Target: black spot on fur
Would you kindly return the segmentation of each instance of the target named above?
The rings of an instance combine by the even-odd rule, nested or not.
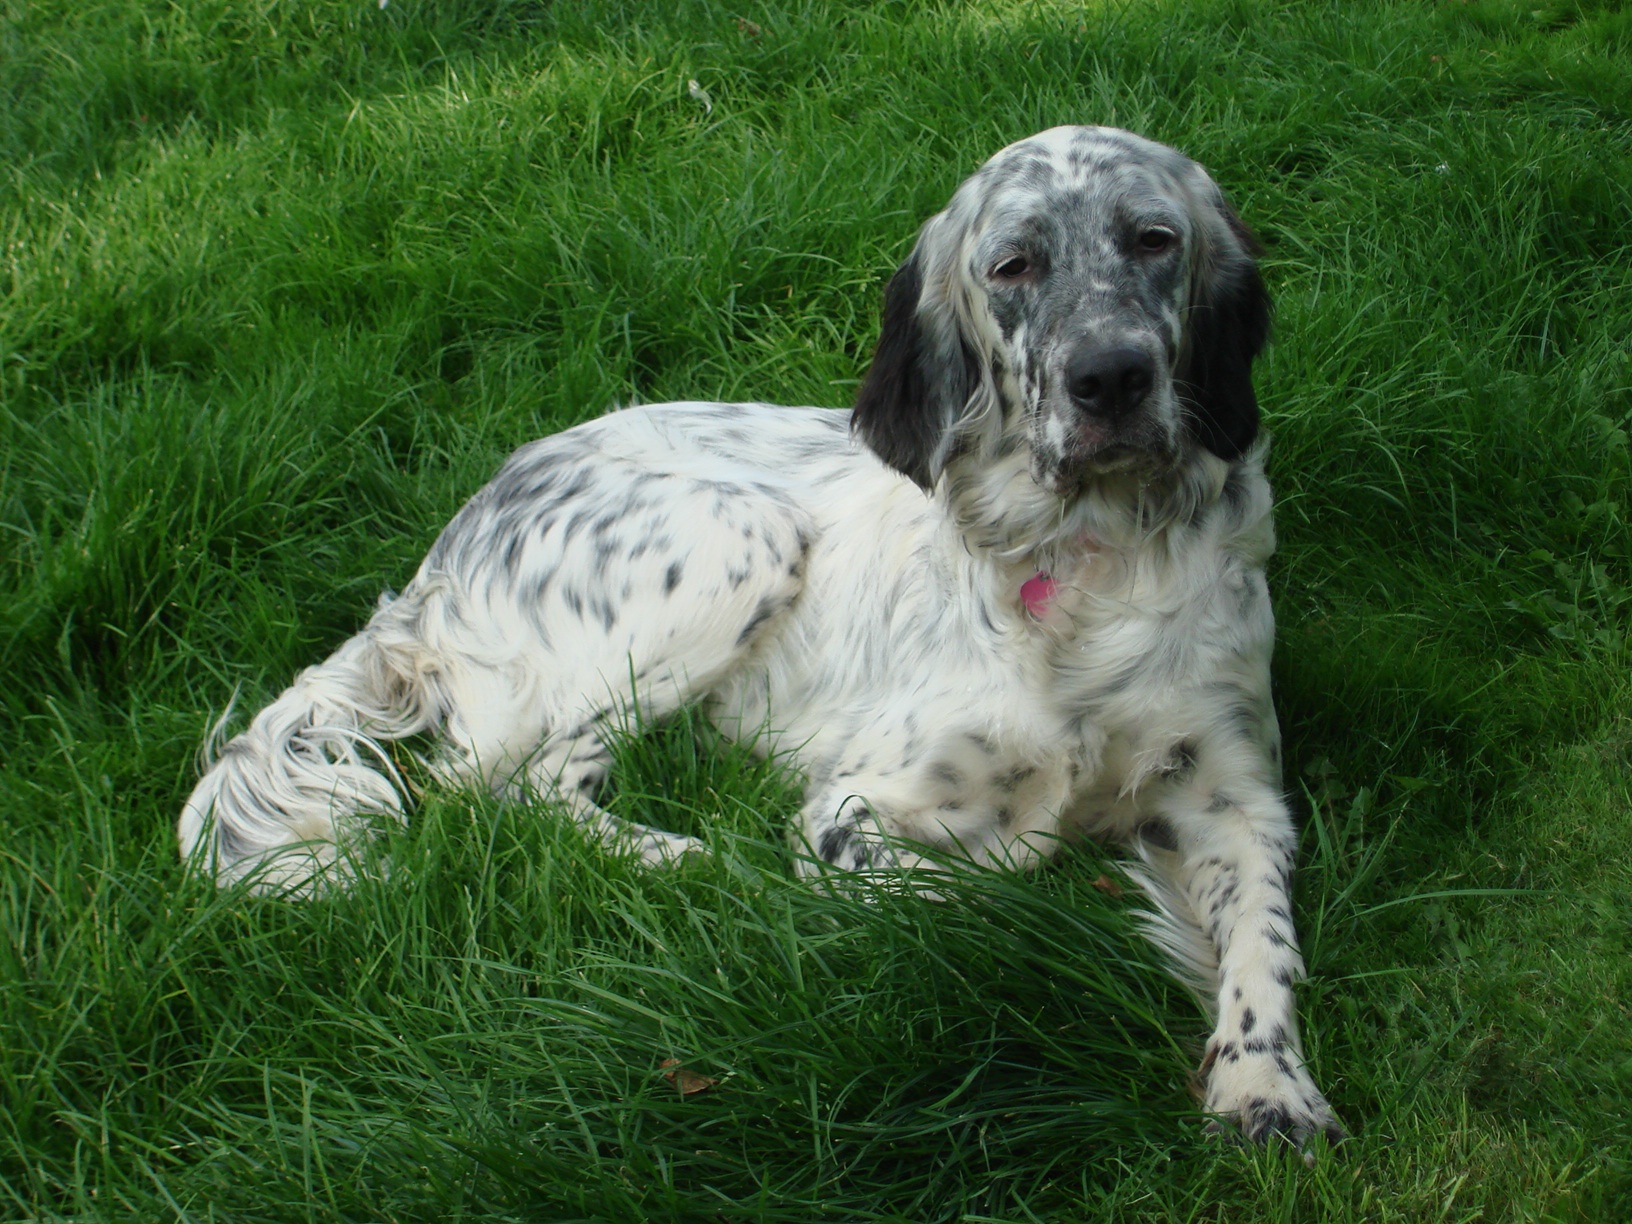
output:
[[[1004,773],[996,776],[991,780],[994,788],[1006,794],[1013,794],[1026,782],[1033,778],[1037,772],[1036,766],[1016,766]]]
[[[1173,829],[1165,822],[1158,819],[1143,821],[1136,829],[1136,835],[1143,841],[1164,850],[1171,851],[1177,850],[1178,844],[1177,837]]]
[[[790,576],[802,576],[804,572],[812,544],[812,538],[802,529],[796,533],[795,550],[795,555],[788,569]]]
[[[681,581],[683,573],[683,563],[677,559],[667,567],[664,577],[664,593],[668,595],[673,593]]]
[[[503,568],[511,580],[515,579],[525,545],[525,538],[519,535],[511,535],[506,544],[502,559]]]
[[[739,634],[736,644],[739,648],[746,644],[764,624],[784,606],[778,601],[767,597],[760,600],[754,612]]]
[[[611,707],[601,707],[566,732],[562,739],[569,741],[583,740],[604,725],[613,711]],[[584,762],[609,761],[610,753],[606,746],[595,739],[586,744],[579,744],[574,746],[574,758]]]
[[[1243,1129],[1249,1138],[1256,1142],[1263,1142],[1273,1135],[1291,1136],[1294,1132],[1290,1113],[1282,1107],[1270,1105],[1266,1100],[1255,1098],[1250,1101],[1246,1110]]]
[[[225,863],[234,862],[250,853],[253,848],[249,842],[228,823],[217,820],[212,823],[216,837],[215,851],[219,860]],[[222,750],[220,757],[228,756],[227,748]]]
[[[817,847],[819,856],[826,862],[835,863],[848,846],[855,835],[854,830],[840,826],[835,826],[821,835]]]
[[[1169,780],[1181,782],[1190,777],[1194,772],[1197,762],[1198,749],[1194,741],[1186,739],[1179,742],[1173,748],[1163,770],[1164,774]]]
[[[827,831],[818,839],[817,850],[818,855],[824,862],[854,870],[864,870],[873,864],[873,850],[853,827],[837,825]],[[848,863],[840,863],[844,857],[848,857]]]
[[[1288,1044],[1284,1027],[1277,1024],[1267,1037],[1251,1038],[1245,1039],[1242,1044],[1243,1051],[1253,1055],[1276,1054],[1286,1049]]]
[[[1239,737],[1251,741],[1257,739],[1263,723],[1263,715],[1259,705],[1249,700],[1231,704],[1224,712],[1224,718]]]
[[[1028,194],[1070,198],[1068,194],[1050,190],[1057,182],[1059,174],[1052,158],[1047,155],[1026,150],[1017,152],[1004,160],[1001,167],[1001,173],[1006,181],[1018,183]]]
[[[1024,317],[1024,311],[1021,303],[1016,297],[995,295],[988,300],[990,308],[1005,342],[1011,342],[1015,332]]]
[[[1249,1007],[1244,1010],[1241,1020],[1240,1028],[1243,1034],[1250,1034],[1253,1030],[1256,1024],[1256,1015],[1252,1008]]]

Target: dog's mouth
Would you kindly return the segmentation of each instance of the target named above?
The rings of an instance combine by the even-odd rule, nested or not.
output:
[[[1153,395],[1135,409],[1117,417],[1090,414],[1073,402],[1043,402],[1031,415],[1027,433],[1030,450],[1030,475],[1039,486],[1062,498],[1073,498],[1097,482],[1106,479],[1152,482],[1170,473],[1181,461],[1181,442],[1167,421],[1171,414],[1161,398]]]
[[[1178,462],[1179,455],[1172,447],[1154,442],[1118,440],[1066,455],[1045,457],[1035,452],[1032,457],[1032,476],[1037,484],[1063,498],[1076,497],[1094,483],[1103,479],[1132,477],[1143,483],[1152,482],[1170,473]]]
[[[1081,465],[1085,476],[1128,472],[1153,467],[1163,467],[1162,457],[1153,450],[1127,443],[1114,443],[1101,448],[1087,456]]]

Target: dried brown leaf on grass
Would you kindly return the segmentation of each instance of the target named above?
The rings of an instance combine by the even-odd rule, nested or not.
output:
[[[664,1078],[674,1085],[683,1098],[714,1088],[718,1083],[717,1079],[690,1070],[682,1066],[678,1058],[665,1058],[658,1066],[664,1070]]]

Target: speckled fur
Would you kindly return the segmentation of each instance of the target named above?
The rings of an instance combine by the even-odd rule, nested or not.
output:
[[[912,866],[950,855],[1026,867],[1077,835],[1125,843],[1153,904],[1149,932],[1217,1016],[1206,1059],[1206,1106],[1254,1139],[1341,1133],[1302,1061],[1291,985],[1303,973],[1289,906],[1295,832],[1282,794],[1269,669],[1274,627],[1263,569],[1275,545],[1250,370],[1269,323],[1251,238],[1202,169],[1168,148],[1110,128],[1059,128],[1002,150],[929,223],[887,291],[879,349],[852,415],[831,409],[688,403],[629,408],[521,448],[443,531],[413,581],[330,659],[306,671],[211,763],[180,818],[180,849],[228,881],[297,894],[344,882],[344,840],[371,818],[401,818],[404,799],[382,743],[429,732],[442,747],[434,765],[446,778],[553,796],[586,825],[658,862],[699,848],[687,838],[618,821],[593,801],[608,766],[607,738],[632,698],[651,716],[700,700],[723,729],[790,754],[808,783],[798,834],[810,872]],[[1149,369],[1148,385],[1108,413],[1077,371],[1111,353]],[[1054,598],[1034,612],[1018,592],[1040,570],[1054,576]]]

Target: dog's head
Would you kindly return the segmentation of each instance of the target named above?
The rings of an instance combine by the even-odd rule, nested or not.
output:
[[[1229,460],[1240,456],[1258,433],[1258,407],[1249,374],[1269,332],[1269,304],[1255,261],[1257,244],[1202,167],[1168,147],[1117,129],[1061,126],[1007,147],[960,187],[946,209],[926,222],[912,253],[887,286],[878,349],[855,406],[852,428],[884,461],[929,490],[954,457],[1028,449],[1032,480],[1059,497],[1071,497],[1096,476],[1123,471],[1160,476],[1198,446]]]

